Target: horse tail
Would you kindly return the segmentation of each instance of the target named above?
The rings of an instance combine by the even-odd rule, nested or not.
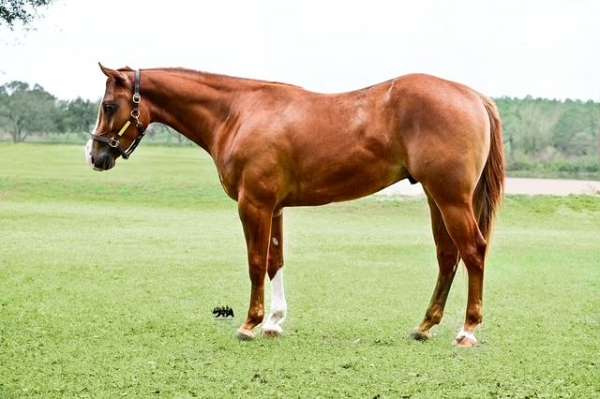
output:
[[[490,150],[481,176],[475,190],[474,199],[474,203],[478,216],[478,222],[479,228],[486,241],[489,243],[494,222],[496,212],[502,201],[504,189],[505,167],[502,125],[498,110],[493,100],[485,96],[481,95],[482,100],[489,117],[490,125]]]

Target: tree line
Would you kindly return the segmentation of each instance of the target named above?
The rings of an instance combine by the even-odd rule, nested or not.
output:
[[[535,174],[586,174],[600,177],[600,103],[589,101],[534,98],[529,96],[524,98],[501,97],[495,99],[503,119],[505,146],[509,169],[513,171],[535,172]],[[37,84],[32,86],[24,82],[14,81],[0,86],[0,138],[17,142],[28,140],[64,142],[83,142],[96,123],[99,102],[79,98],[68,100],[60,100]],[[157,143],[178,144],[189,144],[188,140],[165,126],[153,125],[149,133],[150,141]]]
[[[27,83],[19,81],[13,81],[0,86],[0,139],[9,140],[15,143],[26,141],[45,141],[70,143],[81,142],[88,139],[88,135],[95,126],[100,102],[79,98],[71,100],[60,100],[37,84],[31,86]],[[185,138],[167,127],[155,125],[149,131],[150,141],[179,144],[190,143]]]
[[[567,175],[578,174],[591,177],[600,178],[600,103],[592,101],[547,99],[528,96],[524,98],[503,97],[495,99],[501,114],[504,130],[505,149],[509,170],[545,175]]]

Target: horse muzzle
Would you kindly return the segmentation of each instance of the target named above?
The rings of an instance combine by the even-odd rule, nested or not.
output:
[[[84,151],[87,163],[96,171],[103,171],[111,169],[115,166],[115,158],[112,153],[108,147],[99,149],[96,154],[93,154],[93,141],[89,140],[86,144]]]
[[[111,169],[115,166],[115,159],[109,151],[103,151],[96,157],[91,156],[91,160],[94,170],[99,171],[103,171]]]

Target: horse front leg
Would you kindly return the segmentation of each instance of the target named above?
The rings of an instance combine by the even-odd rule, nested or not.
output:
[[[239,204],[239,212],[243,227],[247,246],[249,273],[251,284],[251,291],[249,307],[246,321],[238,330],[237,335],[239,339],[245,340],[249,340],[255,337],[253,330],[255,327],[262,323],[264,316],[264,284],[267,267],[273,208],[256,201],[252,201],[248,199],[240,199]]]
[[[271,303],[269,315],[266,321],[262,326],[263,333],[267,336],[274,337],[281,335],[283,331],[282,326],[286,316],[287,306],[284,290],[283,273],[283,266],[284,262],[283,255],[283,240],[282,211],[280,210],[274,213],[272,220],[271,235],[271,240],[269,248],[268,265],[268,274],[271,281]]]

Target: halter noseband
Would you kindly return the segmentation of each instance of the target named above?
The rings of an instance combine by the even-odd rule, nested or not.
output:
[[[111,137],[107,137],[107,135],[90,133],[91,137],[94,141],[102,142],[106,144],[110,147],[116,149],[124,159],[128,159],[131,154],[137,147],[144,136],[145,128],[142,122],[139,120],[140,114],[139,106],[141,101],[140,89],[141,83],[141,72],[139,69],[135,71],[134,78],[134,93],[132,97],[132,104],[133,104],[129,119],[128,119],[117,133]],[[132,123],[132,122],[139,133],[130,146],[124,149],[121,145],[120,140]]]

